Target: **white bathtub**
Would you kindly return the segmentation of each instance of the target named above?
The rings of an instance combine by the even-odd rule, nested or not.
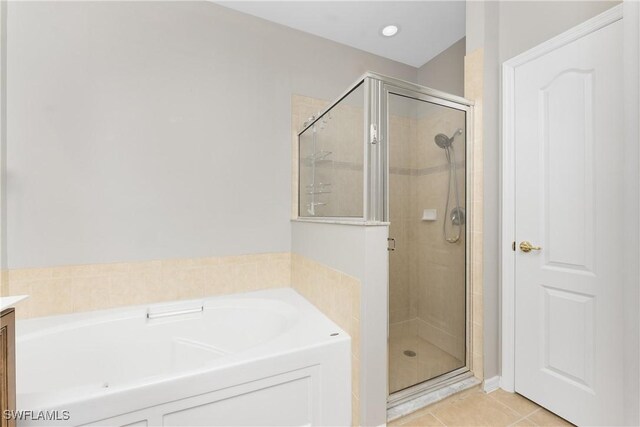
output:
[[[18,425],[178,425],[182,426],[203,425],[349,425],[351,416],[350,337],[292,289],[285,288],[221,297],[59,316],[22,321],[17,324],[17,410],[34,411]],[[32,420],[42,416],[59,420]]]

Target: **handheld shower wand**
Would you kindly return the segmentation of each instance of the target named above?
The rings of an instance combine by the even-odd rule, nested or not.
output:
[[[464,222],[464,212],[460,205],[460,201],[457,180],[457,175],[455,169],[455,153],[453,143],[456,136],[463,133],[463,129],[457,129],[451,137],[441,133],[435,136],[435,142],[437,146],[444,149],[449,167],[449,179],[445,209],[445,217],[443,223],[443,236],[448,243],[455,243],[459,241],[462,233],[462,225]],[[451,227],[457,226],[457,232],[450,237],[447,231],[448,215],[450,216]],[[455,195],[456,204],[449,214],[449,206],[452,187]]]

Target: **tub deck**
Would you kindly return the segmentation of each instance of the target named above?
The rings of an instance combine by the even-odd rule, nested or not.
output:
[[[40,411],[68,411],[69,420],[22,420],[19,425],[178,425],[350,425],[351,410],[350,337],[291,288],[283,288],[227,296],[58,316],[20,321],[17,326],[17,409]]]

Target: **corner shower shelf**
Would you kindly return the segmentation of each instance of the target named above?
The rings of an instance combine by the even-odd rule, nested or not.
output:
[[[314,183],[306,185],[307,190],[306,193],[307,195],[311,195],[330,194],[331,192],[330,188],[331,184],[332,183]]]
[[[324,161],[329,161],[331,160],[326,158],[332,154],[332,152],[330,151],[318,151],[304,158],[304,162],[305,161],[311,164],[314,163],[318,163]]]
[[[332,163],[330,157],[333,152],[320,149],[317,137],[317,129],[315,123],[312,128],[313,132],[313,152],[308,156],[301,158],[301,162],[311,167],[311,184],[306,185],[305,195],[310,196],[310,201],[306,203],[307,211],[311,216],[316,216],[316,207],[326,206],[329,201],[320,201],[318,200],[322,195],[331,193],[331,183],[315,182],[317,177],[316,172],[316,167],[323,163]],[[324,124],[328,123],[326,117],[320,126],[320,130],[324,129]]]
[[[328,205],[327,204],[326,202],[310,202],[306,204],[308,212],[312,214],[312,215],[315,214],[315,207],[324,206]]]

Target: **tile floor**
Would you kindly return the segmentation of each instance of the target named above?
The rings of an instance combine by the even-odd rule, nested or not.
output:
[[[487,427],[510,426],[573,426],[570,423],[521,396],[500,390],[487,394],[477,387],[460,393],[401,418],[390,422],[388,426],[483,426]]]
[[[464,362],[416,335],[398,336],[391,335],[389,341],[389,386],[392,393],[464,366]],[[405,349],[415,352],[415,356],[411,357],[404,354]]]

